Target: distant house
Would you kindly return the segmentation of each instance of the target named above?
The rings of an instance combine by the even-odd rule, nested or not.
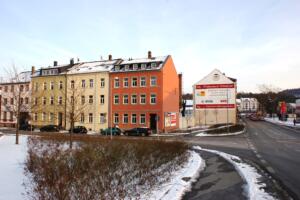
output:
[[[228,77],[216,68],[210,73],[202,79],[196,83],[193,87],[194,105],[194,119],[196,125],[206,125],[226,123],[236,123],[236,116],[237,112],[236,103],[236,99],[237,83],[236,79]]]
[[[259,103],[257,99],[255,98],[239,98],[241,99],[237,99],[238,104],[239,104],[238,108],[239,112],[248,113],[253,113],[258,111],[259,107]]]

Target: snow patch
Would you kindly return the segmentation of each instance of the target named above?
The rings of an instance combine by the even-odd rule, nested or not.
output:
[[[294,126],[293,119],[291,119],[291,118],[286,121],[282,121],[277,118],[265,118],[264,117],[265,121],[276,124],[281,125],[292,127],[300,127],[300,124],[298,123],[297,122],[296,126]]]
[[[245,132],[245,128],[243,131],[232,133],[230,133],[226,134],[228,133],[216,134],[209,134],[205,132],[200,133],[195,136],[204,137],[213,137],[226,136],[230,136],[237,135],[241,134]]]
[[[204,169],[205,165],[205,161],[200,157],[199,153],[198,153],[194,151],[190,151],[190,156],[187,163],[184,166],[184,167],[174,173],[169,181],[160,186],[146,195],[142,195],[141,199],[158,200],[181,199],[185,192],[190,190],[191,188],[192,183],[196,181],[196,180],[199,176],[200,172]]]
[[[254,167],[250,166],[250,165],[243,162],[239,157],[222,152],[216,150],[204,149],[198,146],[197,146],[193,148],[196,149],[214,153],[222,157],[232,164],[238,172],[242,178],[246,181],[247,185],[246,190],[248,197],[251,200],[258,200],[256,199],[265,200],[274,200],[275,198],[262,189],[266,185],[258,180],[262,177],[261,176]]]

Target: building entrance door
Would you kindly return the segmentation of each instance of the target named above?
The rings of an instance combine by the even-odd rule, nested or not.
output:
[[[58,126],[61,127],[62,127],[62,121],[63,119],[61,111],[59,114],[58,112]]]
[[[157,121],[156,123],[157,118],[157,114],[150,114],[150,128],[151,130],[156,131],[157,127]]]

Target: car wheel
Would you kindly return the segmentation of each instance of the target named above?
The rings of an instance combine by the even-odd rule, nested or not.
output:
[[[144,133],[142,133],[142,136],[145,137],[147,135]]]

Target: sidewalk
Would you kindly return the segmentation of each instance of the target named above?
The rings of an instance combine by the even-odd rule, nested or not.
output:
[[[235,169],[233,165],[232,165],[223,158],[215,154],[207,152],[195,150],[200,153],[202,158],[205,160],[206,166],[200,174],[200,176],[197,180],[192,186],[192,190],[184,195],[182,199],[185,200],[194,200],[198,199],[205,200],[220,200],[218,199],[227,200],[243,200],[248,198],[244,194],[243,188],[244,184],[243,180]]]

